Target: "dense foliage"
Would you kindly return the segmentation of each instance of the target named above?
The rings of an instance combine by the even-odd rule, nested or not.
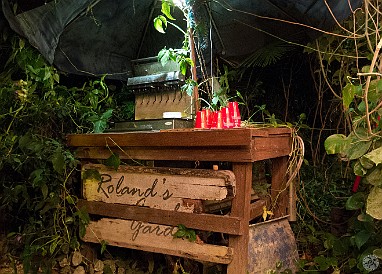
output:
[[[323,35],[308,47],[307,51],[316,54],[318,66],[315,75],[317,82],[324,83],[318,91],[321,99],[325,92],[330,94],[332,107],[324,119],[337,117],[336,133],[325,139],[325,149],[328,154],[337,154],[337,158],[329,157],[330,163],[342,168],[337,170],[338,179],[342,178],[349,183],[348,189],[352,187],[353,193],[346,201],[345,207],[352,216],[347,223],[347,229],[336,236],[331,233],[319,231],[310,226],[310,232],[313,236],[311,243],[321,245],[321,251],[317,252],[314,263],[306,268],[337,273],[365,273],[370,271],[365,263],[369,258],[382,259],[382,238],[381,234],[382,204],[382,178],[381,173],[382,153],[382,142],[380,117],[382,113],[381,105],[382,90],[380,49],[382,45],[381,28],[379,21],[381,5],[380,1],[365,1],[363,7],[354,11],[351,17],[345,23],[339,24],[331,34]],[[339,180],[332,182],[338,186]]]
[[[8,254],[10,258],[21,255],[25,271],[33,273],[40,267],[44,267],[48,272],[52,269],[49,258],[53,258],[61,254],[66,254],[79,247],[79,237],[88,221],[87,213],[76,207],[79,182],[77,168],[78,162],[65,145],[65,134],[77,132],[99,132],[105,130],[108,119],[112,116],[112,98],[108,93],[108,88],[103,79],[90,81],[79,87],[67,87],[59,84],[60,75],[53,67],[47,64],[41,56],[21,39],[15,38],[12,43],[13,49],[1,77],[0,96],[0,181],[2,188],[0,199],[0,211],[1,221],[6,223],[6,231],[13,231],[7,236],[12,246]]]

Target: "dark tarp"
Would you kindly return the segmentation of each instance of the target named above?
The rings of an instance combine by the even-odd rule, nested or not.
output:
[[[160,0],[55,0],[26,11],[15,14],[8,0],[2,0],[3,12],[12,29],[29,40],[32,45],[36,47],[47,60],[62,71],[76,74],[99,75],[108,74],[110,78],[125,80],[132,75],[131,60],[152,56],[155,56],[162,47],[180,47],[183,39],[182,34],[174,28],[168,28],[169,33],[161,34],[153,28],[153,18],[160,14]],[[195,21],[201,26],[197,39],[202,46],[207,60],[210,50],[209,34],[212,34],[213,53],[232,63],[239,64],[252,53],[277,39],[302,43],[320,33],[304,26],[269,19],[274,18],[312,26],[324,30],[330,29],[335,23],[332,14],[340,22],[348,17],[352,11],[362,4],[361,0],[242,0],[222,0],[208,1],[194,0]],[[184,25],[181,14],[176,14],[177,24]]]

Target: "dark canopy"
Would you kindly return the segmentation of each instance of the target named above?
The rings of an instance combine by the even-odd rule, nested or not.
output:
[[[181,47],[182,34],[174,28],[169,27],[167,35],[156,31],[153,26],[153,18],[160,14],[160,0],[56,0],[40,5],[38,1],[24,0],[24,9],[22,0],[18,1],[18,9],[16,13],[9,0],[2,0],[3,12],[12,29],[29,40],[32,45],[36,47],[47,60],[63,71],[76,74],[98,75],[109,74],[111,78],[125,80],[132,75],[131,60],[152,56],[155,56],[162,47]],[[349,16],[351,12],[362,4],[361,0],[226,0],[193,0],[195,19],[201,27],[197,39],[202,45],[205,55],[209,56],[211,43],[213,47],[213,53],[234,64],[240,64],[244,59],[257,50],[276,40],[280,40],[302,43],[320,33],[304,26],[305,25],[324,30],[330,29],[335,23],[333,16],[340,22]],[[182,25],[182,16],[179,12],[176,23]],[[212,43],[208,40],[212,34]]]

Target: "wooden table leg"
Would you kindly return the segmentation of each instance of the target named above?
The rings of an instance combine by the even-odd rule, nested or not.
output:
[[[280,157],[272,159],[272,170],[271,195],[273,208],[272,209],[274,214],[274,218],[285,216],[288,214],[288,203],[289,191],[286,187],[287,176],[288,160],[288,156],[283,156],[285,157]]]
[[[233,259],[227,268],[227,274],[247,274],[248,258],[248,245],[249,231],[250,209],[250,205],[252,182],[252,163],[233,163],[233,169],[236,179],[236,195],[232,202],[231,216],[239,217],[242,219],[243,229],[243,236],[230,236],[229,241],[229,246],[233,248],[234,252]]]

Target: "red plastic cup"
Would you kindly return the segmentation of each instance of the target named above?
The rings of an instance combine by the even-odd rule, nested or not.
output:
[[[223,129],[223,124],[222,113],[219,109],[219,111],[214,111],[212,115],[212,118],[211,129]]]
[[[205,109],[206,123],[206,128],[208,128],[208,129],[212,127],[213,113],[210,109]]]
[[[229,107],[223,107],[221,110],[222,113],[223,125],[224,128],[233,128],[233,123],[230,110]]]
[[[202,111],[198,111],[196,114],[195,124],[195,128],[201,129],[205,129],[206,127],[206,114],[205,110],[200,110]]]
[[[238,102],[229,102],[229,107],[232,118],[233,126],[234,127],[236,128],[241,126],[241,118],[240,111],[238,107]]]

